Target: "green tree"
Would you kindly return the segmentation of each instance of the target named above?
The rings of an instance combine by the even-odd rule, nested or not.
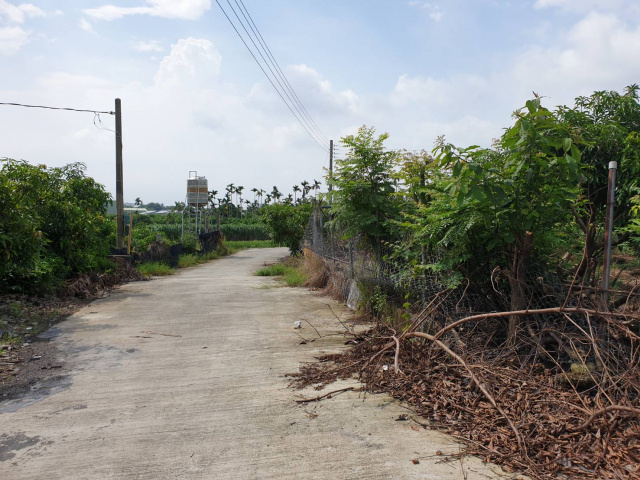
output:
[[[264,205],[260,210],[260,214],[270,233],[271,238],[274,242],[288,247],[292,255],[298,255],[301,250],[301,244],[312,210],[312,204],[306,203],[295,205],[281,203],[283,204]]]
[[[615,160],[618,164],[616,184],[616,198],[613,217],[615,226],[619,234],[612,242],[614,247],[626,241],[632,232],[627,228],[631,219],[632,199],[639,184],[640,164],[640,105],[638,101],[638,85],[631,85],[622,96],[614,91],[599,91],[588,97],[577,97],[574,108],[560,107],[557,111],[561,120],[569,124],[582,141],[580,148],[582,155],[578,200],[571,210],[578,225],[585,236],[584,260],[578,272],[587,277],[593,273],[597,257],[604,251],[604,221],[606,206],[608,171],[608,163]]]
[[[104,187],[85,175],[84,164],[76,163],[60,168],[48,168],[44,165],[34,166],[22,161],[4,159],[0,173],[0,289],[6,291],[11,289],[36,291],[53,287],[69,274],[99,270],[106,265],[112,224],[106,218],[106,207],[110,197]]]
[[[566,219],[570,207],[576,200],[576,186],[579,172],[580,152],[572,138],[570,129],[540,104],[540,98],[526,102],[526,109],[515,113],[516,122],[503,135],[493,149],[484,149],[474,146],[463,149],[442,142],[436,147],[438,167],[451,174],[443,179],[445,190],[455,199],[458,211],[451,227],[463,225],[469,230],[475,226],[481,226],[473,232],[480,233],[487,253],[506,260],[504,267],[509,279],[512,311],[526,309],[529,298],[527,294],[528,266],[536,243],[552,232]],[[521,317],[511,316],[509,323],[508,338],[510,344],[515,344]]]
[[[336,162],[335,172],[328,179],[329,184],[333,186],[331,211],[334,216],[333,222],[350,238],[361,235],[370,243],[379,258],[381,257],[381,241],[392,239],[391,220],[398,217],[398,203],[396,199],[392,174],[397,158],[396,152],[385,150],[384,143],[388,137],[387,133],[376,136],[375,129],[362,126],[357,134],[344,137],[341,142],[348,150],[346,158]]]

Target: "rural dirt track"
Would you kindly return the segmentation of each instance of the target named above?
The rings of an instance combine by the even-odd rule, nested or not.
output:
[[[272,279],[252,275],[264,262],[272,262],[285,255],[286,249],[253,249],[161,279],[128,284],[88,306],[46,333],[59,348],[60,375],[57,380],[34,386],[27,399],[0,402],[0,479],[274,479],[472,479],[504,478],[475,458],[445,463],[435,452],[457,453],[459,446],[441,433],[411,428],[416,423],[393,421],[407,411],[389,396],[347,392],[315,404],[299,405],[293,400],[323,394],[310,389],[301,392],[288,388],[286,374],[296,371],[301,361],[312,361],[315,355],[343,348],[343,335],[325,337],[302,346],[297,332],[309,339],[318,336],[305,319],[323,334],[338,333],[342,329],[327,304],[345,320],[349,312],[328,298],[307,290],[277,287]],[[356,383],[343,382],[326,387],[325,392]],[[293,322],[301,319],[304,328],[294,331]]]

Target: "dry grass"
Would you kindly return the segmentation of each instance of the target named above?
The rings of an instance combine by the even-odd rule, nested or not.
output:
[[[305,248],[303,251],[304,258],[302,266],[302,271],[306,274],[307,278],[303,286],[313,289],[322,289],[326,286],[329,276],[329,271],[325,262],[322,258],[310,250]]]

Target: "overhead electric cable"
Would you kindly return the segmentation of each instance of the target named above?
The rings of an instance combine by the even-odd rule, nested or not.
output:
[[[326,137],[315,123],[299,98],[276,60],[254,21],[247,9],[242,0],[239,0],[242,8],[238,4],[238,0],[234,0],[238,6],[245,19],[249,18],[247,22],[256,37],[274,66],[279,73],[284,82],[311,124],[312,124],[316,132],[323,138],[326,143],[329,143],[329,139]],[[247,16],[243,15],[246,11]],[[244,7],[244,13],[242,10]]]
[[[32,105],[16,103],[0,102],[0,105],[15,106],[25,107],[30,108],[35,108],[55,110],[62,110],[80,112],[84,112],[98,114],[104,114],[115,115],[115,112],[111,111],[103,111],[84,109],[78,109],[67,107],[56,107],[37,105]]]
[[[314,130],[312,125],[308,121],[298,107],[278,78],[278,75],[273,70],[269,64],[269,62],[264,56],[243,22],[229,0],[226,1],[242,27],[258,53],[276,81],[285,95],[297,111],[300,117],[306,124],[314,135],[314,137],[322,143],[323,139]],[[240,8],[236,0],[236,4],[240,10]],[[246,17],[243,12],[246,22]]]
[[[328,147],[323,146],[301,121],[275,85],[265,70],[262,66],[253,52],[240,33],[231,19],[218,0],[216,2],[238,36],[262,71],[287,107],[291,112],[303,128],[316,143],[318,146],[326,152]]]

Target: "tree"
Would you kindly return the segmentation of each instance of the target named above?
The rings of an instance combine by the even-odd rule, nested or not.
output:
[[[298,255],[301,250],[301,244],[305,230],[308,224],[312,209],[311,205],[307,203],[294,206],[290,204],[281,204],[265,205],[259,212],[270,233],[272,240],[276,243],[284,245],[289,248],[291,255]]]
[[[309,191],[309,182],[307,181],[303,181],[299,184],[302,186],[302,200],[304,201]]]
[[[540,98],[526,102],[526,110],[515,112],[516,123],[503,134],[493,149],[483,149],[475,146],[459,149],[442,141],[436,147],[438,168],[451,173],[443,180],[446,191],[455,198],[458,212],[450,228],[458,227],[461,222],[468,229],[475,225],[481,226],[475,232],[482,235],[481,242],[489,255],[506,260],[504,267],[507,273],[511,292],[511,310],[526,310],[528,301],[527,286],[529,261],[537,242],[550,233],[565,219],[570,207],[576,199],[576,184],[579,172],[580,152],[567,125],[559,122],[551,112],[540,105]],[[513,315],[509,320],[508,343],[515,345],[521,318]]]
[[[283,197],[282,196],[282,193],[278,190],[277,186],[274,186],[271,194],[276,203],[278,202],[279,198]]]
[[[318,197],[317,196],[317,192],[320,188],[321,184],[319,181],[314,179],[314,182],[312,186],[311,187],[314,191],[314,196]]]
[[[345,159],[336,161],[336,170],[328,180],[334,188],[332,209],[335,224],[341,228],[348,239],[361,234],[373,246],[377,256],[381,259],[381,241],[391,239],[390,221],[398,216],[397,202],[394,197],[393,180],[391,176],[397,157],[395,152],[385,150],[384,143],[389,135],[385,133],[376,137],[374,128],[362,126],[356,135],[347,136],[341,139],[342,144],[349,149]]]
[[[22,161],[6,159],[1,161],[0,178],[0,291],[37,291],[52,288],[69,274],[90,272],[106,267],[111,226],[106,217],[106,209],[111,197],[100,184],[85,175],[85,166],[79,162],[59,168],[48,168],[44,165],[34,166]]]
[[[143,204],[142,199],[141,201],[140,197],[138,197],[135,199],[135,203],[134,203],[136,207],[141,207]]]
[[[301,190],[299,186],[298,185],[294,185],[293,187],[294,197],[294,202],[297,203],[297,192],[300,192]]]
[[[638,85],[631,85],[622,96],[615,91],[599,91],[588,97],[577,97],[574,108],[561,107],[557,110],[559,118],[569,124],[582,141],[580,148],[582,155],[578,201],[571,208],[575,220],[585,236],[584,259],[578,272],[587,278],[595,269],[596,258],[604,250],[604,221],[606,205],[608,174],[608,163],[615,160],[618,164],[616,183],[616,198],[613,219],[619,234],[612,242],[613,246],[619,245],[627,240],[631,234],[628,227],[631,217],[632,199],[639,184],[638,177],[640,170],[640,105],[638,101]]]

